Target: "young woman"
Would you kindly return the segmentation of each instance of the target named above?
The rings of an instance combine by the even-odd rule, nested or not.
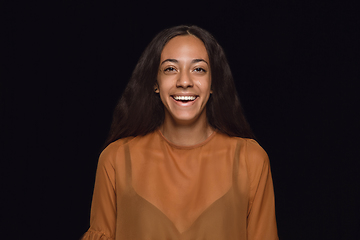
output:
[[[91,212],[90,227],[82,239],[101,240],[181,239],[232,240],[278,239],[275,216],[273,187],[268,157],[266,153],[255,140],[242,112],[230,70],[222,48],[208,32],[196,26],[178,26],[161,31],[148,46],[142,55],[124,92],[115,110],[111,130],[105,148],[99,158]]]

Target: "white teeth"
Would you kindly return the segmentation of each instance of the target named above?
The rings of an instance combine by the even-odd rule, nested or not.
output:
[[[196,99],[196,97],[194,96],[173,96],[174,99],[178,101],[192,101]]]

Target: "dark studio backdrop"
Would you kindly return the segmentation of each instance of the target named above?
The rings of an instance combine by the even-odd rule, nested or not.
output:
[[[162,29],[181,24],[194,24],[209,30],[223,47],[228,58],[246,115],[260,143],[270,156],[275,191],[278,228],[280,239],[359,239],[358,175],[358,164],[359,96],[359,20],[355,5],[345,2],[321,1],[243,1],[236,4],[184,3],[126,3],[111,1],[48,1],[48,3],[20,2],[4,3],[2,9],[5,20],[2,29],[4,43],[0,91],[2,155],[1,180],[1,224],[13,239],[77,239],[88,229],[91,200],[98,156],[109,129],[113,109],[124,88],[140,55],[152,38]]]

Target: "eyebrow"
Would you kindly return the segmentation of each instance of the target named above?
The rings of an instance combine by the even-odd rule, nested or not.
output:
[[[160,65],[161,65],[166,62],[171,62],[176,63],[180,62],[176,59],[167,59],[163,61],[162,61]],[[191,63],[204,62],[208,65],[209,65],[208,62],[207,62],[203,59],[193,59],[191,62]]]

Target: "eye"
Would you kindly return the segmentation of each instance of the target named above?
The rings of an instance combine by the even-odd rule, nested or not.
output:
[[[170,67],[165,68],[164,71],[165,72],[172,72],[177,70],[175,68],[170,66]]]
[[[197,72],[204,72],[205,74],[206,70],[200,67],[198,67],[196,68],[192,71]]]

